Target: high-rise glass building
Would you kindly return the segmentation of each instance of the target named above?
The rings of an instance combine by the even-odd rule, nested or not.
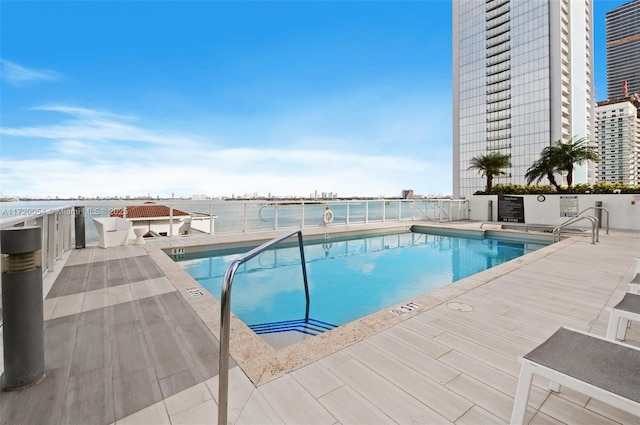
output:
[[[634,0],[606,13],[606,40],[607,62],[607,96],[609,100],[626,96],[635,93],[640,93],[640,0]]]
[[[567,141],[573,137],[591,140],[594,124],[592,22],[592,0],[453,0],[453,197],[462,197],[484,189],[485,181],[476,170],[468,170],[471,158],[493,152],[499,152],[510,155],[512,166],[504,177],[496,178],[495,183],[525,184],[525,172],[538,157],[543,148],[558,140]],[[589,182],[595,178],[595,167],[591,164],[583,164],[574,171],[574,183]]]

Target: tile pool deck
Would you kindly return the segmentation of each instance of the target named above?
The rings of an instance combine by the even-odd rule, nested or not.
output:
[[[604,336],[610,307],[621,299],[640,256],[640,232],[612,230],[608,236],[601,232],[599,244],[590,245],[590,236],[576,236],[465,279],[433,295],[420,298],[421,309],[398,317],[385,310],[360,323],[277,352],[256,343],[240,323],[232,322],[231,354],[237,362],[231,362],[228,421],[239,424],[440,423],[470,424],[509,423],[519,368],[518,358],[538,345],[562,325]],[[185,290],[195,284],[160,248],[177,247],[203,243],[241,243],[252,235],[196,236],[134,246],[101,249],[92,247],[71,252],[45,298],[45,381],[20,391],[0,393],[0,422],[8,424],[196,424],[217,422],[218,307],[208,296],[192,297]],[[527,423],[609,423],[636,424],[639,418],[567,389],[551,394],[544,379],[535,379],[527,415]],[[633,323],[626,342],[640,347],[640,325]],[[458,311],[453,303],[473,306],[473,311]],[[466,229],[479,225],[472,223],[457,223]],[[276,234],[263,234],[267,240]]]

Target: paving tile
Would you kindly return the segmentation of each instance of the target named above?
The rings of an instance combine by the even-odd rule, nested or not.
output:
[[[113,376],[115,378],[135,372],[147,369],[152,366],[152,364],[146,343],[143,329],[135,322],[128,322],[112,327],[111,334],[112,360]]]
[[[342,424],[397,424],[391,419],[371,403],[348,386],[343,386],[330,392],[319,398],[319,400],[328,411]]]
[[[233,422],[239,417],[247,402],[255,390],[255,388],[249,379],[239,367],[232,367],[229,371],[227,417],[229,422]],[[215,401],[218,402],[218,392],[219,376],[206,382],[207,386],[212,394]]]
[[[404,341],[392,337],[385,333],[379,333],[367,339],[368,343],[392,357],[395,361],[399,361],[417,371],[427,376],[436,382],[442,384],[448,382],[457,376],[461,372],[404,343]],[[450,352],[440,357],[440,359],[450,353]]]
[[[189,368],[185,363],[185,359],[177,337],[176,332],[168,323],[160,322],[144,327],[144,332],[145,338],[148,348],[150,359],[156,371],[158,378],[161,379],[179,373]]]
[[[153,293],[156,295],[172,292],[177,290],[173,284],[165,277],[156,278],[149,280]]]
[[[297,370],[291,374],[293,378],[301,384],[313,397],[318,398],[344,385],[345,384],[324,366],[318,362],[316,362]]]
[[[266,425],[280,425],[285,423],[282,420],[260,392],[254,390],[251,394],[238,418],[235,423],[237,425],[253,425],[257,424]]]
[[[33,424],[44,425],[57,425],[61,417],[67,383],[68,366],[51,369],[45,368],[46,375],[44,380],[36,385],[30,387],[26,390],[7,392],[0,391],[0,418],[3,424],[12,425],[24,424],[29,425]]]
[[[321,364],[328,368],[332,367],[340,363],[351,359],[351,357],[343,351],[338,351],[323,358],[319,360]]]
[[[112,286],[108,288],[108,299],[109,305],[113,305],[132,301],[133,298],[128,285],[121,285],[119,286]]]
[[[464,374],[462,374],[447,384],[447,388],[455,392],[490,413],[505,421],[510,421],[514,401],[513,397],[508,396]],[[534,410],[530,406],[528,409],[528,417],[533,417]]]
[[[476,405],[474,405],[461,417],[454,423],[457,425],[477,425],[481,424],[483,425],[496,424],[494,425],[508,424],[509,422],[501,419],[494,415],[484,410]]]
[[[152,367],[138,371],[129,373],[118,377],[114,377],[113,383],[114,391],[115,415],[117,420],[130,415],[157,402],[162,400],[162,395]]]
[[[84,294],[80,292],[79,294],[75,294],[63,296],[57,298],[57,302],[54,310],[51,315],[51,319],[72,315],[78,313],[82,312],[82,306]]]
[[[115,326],[126,323],[136,322],[140,320],[139,311],[138,313],[137,303],[132,302],[130,303],[124,303],[110,306],[107,308],[109,324],[112,326]]]
[[[446,353],[452,349],[444,345],[440,344],[437,339],[423,336],[407,328],[401,326],[397,326],[389,329],[384,332],[393,337],[398,339],[429,355],[434,358],[437,358]]]
[[[540,411],[553,418],[564,423],[587,424],[600,424],[604,425],[611,424],[615,424],[616,422],[589,410],[561,398],[553,394],[552,394],[542,406]],[[629,424],[637,424],[637,418],[634,421]]]
[[[78,326],[76,334],[75,345],[71,362],[70,376],[81,375],[94,370],[101,370],[111,364],[111,349],[108,332],[107,333],[108,325],[103,322],[101,323],[91,323]],[[111,375],[110,366],[109,368],[109,376]]]
[[[472,342],[447,332],[434,338],[440,343],[464,354],[486,363],[498,369],[511,374],[514,376],[519,376],[520,366],[515,356],[508,356],[498,352],[478,345]]]
[[[105,368],[90,370],[84,373],[77,373],[69,378],[65,399],[65,404],[62,415],[61,422],[63,424],[80,423],[88,425],[93,424],[99,425],[114,422],[114,405],[111,372],[109,367]]]
[[[163,402],[158,402],[150,406],[117,421],[116,421],[115,425],[171,425],[169,416]]]
[[[334,366],[331,370],[351,388],[393,420],[401,424],[408,423],[441,424],[452,423],[416,399],[355,359],[351,359]]]
[[[169,397],[165,398],[166,409],[169,415],[173,415],[198,405],[208,400],[213,399],[212,395],[205,383],[203,382],[177,393]]]
[[[187,425],[202,424],[215,423],[218,417],[217,406],[214,400],[208,400],[198,405],[170,416],[171,425]]]
[[[144,280],[142,281],[136,282],[129,284],[130,291],[132,295],[132,300],[136,300],[152,296],[154,295],[150,281]]]
[[[45,299],[43,302],[43,320],[46,321],[51,319],[57,302],[57,298],[53,298],[49,299]]]
[[[304,389],[301,385],[294,380],[289,374],[261,386],[258,390],[272,407],[276,410],[285,423],[304,423],[309,425],[316,424],[332,424],[336,422],[336,418],[329,414],[325,408],[308,393]]]
[[[424,375],[390,357],[366,342],[361,342],[348,348],[347,352],[357,360],[369,367],[384,378],[415,398],[422,403],[452,422],[465,413],[472,405],[469,401],[443,386],[430,379],[428,375]]]
[[[91,291],[85,292],[82,307],[82,312],[90,311],[95,309],[107,307],[109,305],[108,292],[108,288]]]
[[[159,379],[160,388],[164,397],[172,395],[184,390],[197,384],[199,381],[194,375],[193,371],[187,368],[176,373]]]
[[[451,351],[439,359],[439,361],[451,366],[470,377],[510,396],[515,394],[518,382],[518,378],[505,372],[501,371],[473,358],[455,351]],[[529,402],[529,404],[537,408],[545,401],[549,394],[547,381],[543,389],[532,384]]]

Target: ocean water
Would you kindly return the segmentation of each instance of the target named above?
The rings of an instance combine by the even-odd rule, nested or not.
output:
[[[323,226],[323,216],[327,203],[321,201],[315,202],[308,201],[304,205],[282,202],[278,205],[267,201],[179,201],[158,200],[154,202],[189,212],[203,213],[207,215],[211,212],[216,216],[214,233],[225,233],[250,232],[294,228],[298,228],[304,220],[304,227]],[[435,213],[437,201],[420,200],[415,204],[411,201],[383,200],[366,201],[332,201],[328,203],[334,215],[333,224],[364,223],[367,216],[369,222],[388,220],[409,219]],[[49,201],[17,201],[0,203],[0,222],[18,216],[35,216],[59,207],[68,206],[84,206],[86,239],[86,244],[97,243],[98,237],[92,218],[109,216],[110,212],[123,206],[139,205],[146,201],[74,201],[53,200]]]

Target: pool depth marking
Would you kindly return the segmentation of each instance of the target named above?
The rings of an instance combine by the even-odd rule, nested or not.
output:
[[[419,309],[422,305],[414,302],[411,302],[404,305],[394,308],[389,311],[395,315],[401,315]]]

